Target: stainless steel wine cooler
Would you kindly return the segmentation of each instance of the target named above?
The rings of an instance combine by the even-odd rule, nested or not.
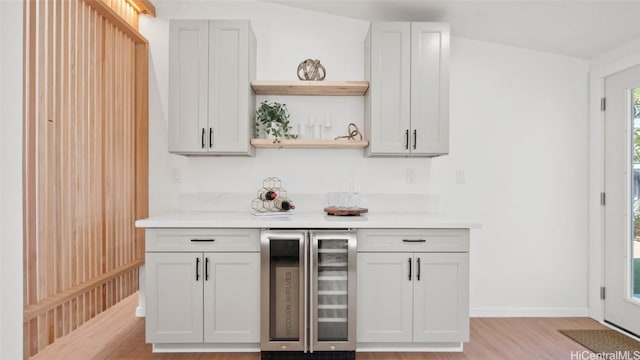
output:
[[[261,347],[263,359],[280,358],[336,358],[347,359],[355,357],[356,336],[355,332],[356,298],[356,235],[354,231],[342,230],[263,230],[261,237],[261,294],[262,298],[261,319]]]

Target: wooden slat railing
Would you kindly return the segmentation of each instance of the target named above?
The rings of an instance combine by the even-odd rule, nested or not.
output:
[[[133,28],[137,30],[138,28],[138,17],[141,12],[138,4],[137,4],[131,0],[90,0],[93,1],[98,1],[104,4],[110,8],[115,14]]]
[[[124,15],[134,8],[124,0],[31,0],[25,2],[25,72],[24,192],[25,246],[24,291],[25,355],[29,357],[138,289],[138,271],[144,251],[144,233],[134,228],[134,221],[147,215],[148,145],[148,46],[146,40]]]
[[[133,270],[137,270],[145,261],[144,260],[136,260],[131,263],[101,275],[91,280],[74,287],[65,290],[47,298],[42,301],[35,304],[25,306],[23,315],[25,322],[42,315],[82,295],[88,291],[91,291],[98,287],[100,287],[111,281],[120,277],[128,275]]]

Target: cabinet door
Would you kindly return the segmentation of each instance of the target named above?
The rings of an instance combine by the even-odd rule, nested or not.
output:
[[[209,126],[207,117],[208,111],[208,21],[178,20],[171,20],[170,25],[170,41],[169,118],[169,151],[181,153],[199,153],[206,152],[209,146],[208,139]]]
[[[469,340],[469,309],[468,286],[469,277],[468,268],[468,253],[415,253],[415,267],[416,271],[414,284],[414,342],[463,342]]]
[[[204,306],[204,341],[212,343],[259,343],[260,299],[260,253],[205,253]]]
[[[253,96],[250,86],[250,66],[255,62],[249,57],[256,53],[249,48],[254,45],[253,34],[248,21],[236,20],[216,20],[209,23],[209,123],[211,134],[211,147],[210,151],[218,153],[248,153],[250,148],[251,125],[251,118],[255,109],[250,108],[250,100]]]
[[[202,286],[204,279],[201,253],[146,253],[146,260],[146,342],[155,343],[184,343],[203,342],[203,314],[202,309],[203,303]]]
[[[411,23],[411,126],[410,149],[413,154],[448,154],[449,137],[449,25],[441,23]]]
[[[404,253],[358,253],[357,266],[357,342],[412,342],[412,315],[413,311],[412,300],[413,274],[409,274],[412,261],[412,254]],[[410,271],[415,272],[415,268]]]
[[[370,35],[371,41],[369,59],[371,71],[369,108],[367,112],[368,117],[367,123],[370,127],[370,145],[366,151],[366,155],[409,154],[410,116],[410,89],[411,85],[410,70],[410,22],[376,22],[371,25]]]

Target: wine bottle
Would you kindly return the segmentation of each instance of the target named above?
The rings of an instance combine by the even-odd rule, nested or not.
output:
[[[292,204],[291,200],[285,198],[285,199],[280,198],[282,199],[277,199],[275,202],[275,206],[280,210],[287,211],[295,209],[295,205]]]
[[[270,201],[276,199],[278,196],[279,195],[275,192],[270,190],[268,191],[264,191],[260,192],[259,197],[261,200]]]

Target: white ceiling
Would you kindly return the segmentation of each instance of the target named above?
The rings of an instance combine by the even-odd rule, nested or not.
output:
[[[619,1],[615,0],[595,1],[533,1],[513,0],[491,1],[478,0],[470,1],[406,1],[402,0],[392,1],[355,0],[347,1],[319,0],[265,0],[274,3],[347,17],[376,21],[439,21],[451,23],[452,35],[468,38],[588,59],[595,57],[618,46],[640,38],[640,1]]]

